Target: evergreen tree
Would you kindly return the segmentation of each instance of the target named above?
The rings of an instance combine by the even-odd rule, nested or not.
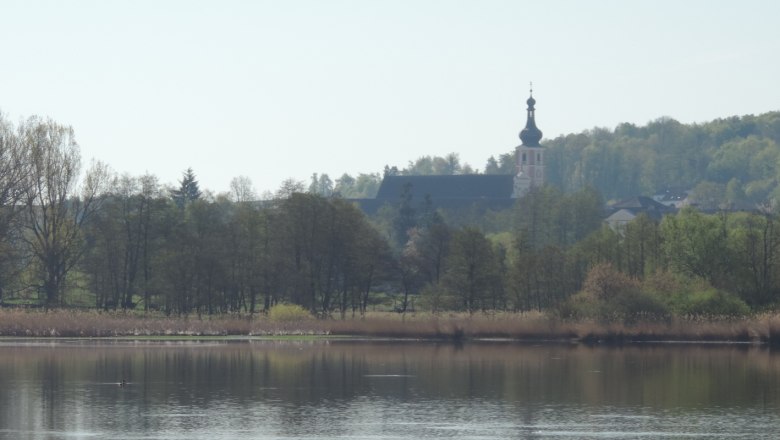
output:
[[[171,191],[171,196],[175,203],[181,208],[190,202],[200,199],[202,194],[199,188],[199,185],[195,175],[191,167],[183,173],[183,178],[179,181],[180,185],[179,188]]]

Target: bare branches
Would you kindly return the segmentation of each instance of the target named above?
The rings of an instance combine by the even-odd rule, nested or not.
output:
[[[253,201],[257,198],[251,179],[245,176],[239,176],[232,179],[230,183],[230,190],[231,198],[237,203]]]
[[[94,162],[86,174],[83,185],[79,188],[79,176],[81,168],[81,156],[72,127],[61,125],[52,120],[34,116],[21,124],[15,137],[20,149],[29,160],[25,162],[24,175],[20,189],[27,217],[26,226],[29,232],[24,236],[36,261],[37,276],[48,306],[59,304],[66,285],[67,275],[83,255],[85,249],[82,237],[81,227],[100,207],[103,195],[115,179],[107,166],[100,162]]]

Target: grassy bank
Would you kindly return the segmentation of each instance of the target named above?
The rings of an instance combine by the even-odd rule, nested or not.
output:
[[[452,314],[436,316],[425,314],[372,314],[362,319],[303,319],[292,321],[273,320],[264,316],[172,317],[89,311],[57,310],[46,312],[4,308],[0,313],[0,336],[31,337],[121,337],[172,336],[255,336],[318,335],[440,339],[504,338],[520,340],[565,340],[569,341],[622,343],[638,341],[745,342],[780,344],[780,314],[768,314],[742,319],[675,319],[670,322],[646,322],[633,325],[596,323],[590,321],[566,322],[549,318],[541,314],[514,314],[478,315]]]

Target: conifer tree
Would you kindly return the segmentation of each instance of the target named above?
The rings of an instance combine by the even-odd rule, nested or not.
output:
[[[191,202],[199,199],[202,194],[199,188],[199,185],[195,175],[191,167],[184,172],[181,180],[179,181],[180,185],[179,189],[171,190],[171,197],[180,208]]]

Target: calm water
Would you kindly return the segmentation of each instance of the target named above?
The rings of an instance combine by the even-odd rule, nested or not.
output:
[[[462,346],[409,342],[323,342],[301,343],[261,342],[188,343],[154,342],[0,342],[0,439],[342,439],[475,439],[778,438],[780,434],[780,357],[765,348],[737,346],[639,346],[612,348],[560,345],[533,346],[511,343],[475,343]],[[125,388],[116,385],[123,377],[130,382]]]

